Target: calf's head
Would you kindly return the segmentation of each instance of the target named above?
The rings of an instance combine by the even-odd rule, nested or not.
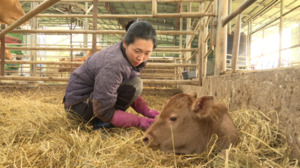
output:
[[[5,0],[5,2],[0,2],[0,12],[1,10],[0,17],[0,23],[3,24],[11,24],[18,20],[19,19],[23,16],[25,15],[25,13],[21,5],[18,0]],[[28,21],[24,23],[24,25],[29,23],[29,21]]]
[[[230,143],[234,143],[237,138],[237,130],[231,118],[228,113],[228,111],[224,104],[214,102],[213,97],[211,96],[205,96],[198,98],[188,94],[181,93],[172,97],[163,108],[155,123],[145,132],[143,139],[144,143],[154,150],[158,150],[159,149],[166,152],[173,152],[173,145],[176,153],[188,154],[191,153],[202,153],[206,148],[212,135],[217,135],[218,139],[216,144],[218,148],[223,149],[229,147]]]

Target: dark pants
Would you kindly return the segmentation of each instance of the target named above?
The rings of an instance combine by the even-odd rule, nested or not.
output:
[[[93,96],[93,91],[88,98],[82,102],[79,103],[71,106],[67,106],[66,105],[65,110],[71,114],[71,116],[81,121],[90,123],[93,127],[94,129],[105,128],[109,128],[113,126],[112,124],[104,122],[96,117],[94,116],[93,109],[93,102],[92,104]],[[136,78],[121,84],[117,91],[118,94],[117,99],[115,106],[116,109],[120,109],[124,111],[126,111],[129,107],[136,99],[140,94],[141,94],[143,86],[142,82],[139,77],[136,77]]]

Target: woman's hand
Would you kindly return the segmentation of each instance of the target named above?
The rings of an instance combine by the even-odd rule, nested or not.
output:
[[[144,117],[140,117],[130,113],[122,111],[123,110],[116,110],[114,115],[111,121],[111,124],[115,125],[114,126],[126,128],[133,127],[138,127],[143,129],[146,130],[155,122],[155,119]]]

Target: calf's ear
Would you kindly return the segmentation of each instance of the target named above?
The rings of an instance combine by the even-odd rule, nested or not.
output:
[[[199,118],[207,118],[210,114],[212,109],[213,103],[213,96],[205,96],[201,97],[197,99],[196,100],[193,104],[192,106],[192,110],[197,114]]]

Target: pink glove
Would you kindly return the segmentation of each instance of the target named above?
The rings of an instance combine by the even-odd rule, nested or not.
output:
[[[139,127],[145,130],[147,130],[155,120],[155,119],[148,118],[142,117],[137,116],[127,112],[125,112],[121,110],[116,110],[114,115],[111,121],[111,125],[112,124],[118,127],[128,128],[131,127]]]
[[[139,96],[131,106],[135,111],[145,116],[151,118],[155,118],[158,114],[159,116],[159,112],[153,109],[151,111],[144,99],[140,96]]]

